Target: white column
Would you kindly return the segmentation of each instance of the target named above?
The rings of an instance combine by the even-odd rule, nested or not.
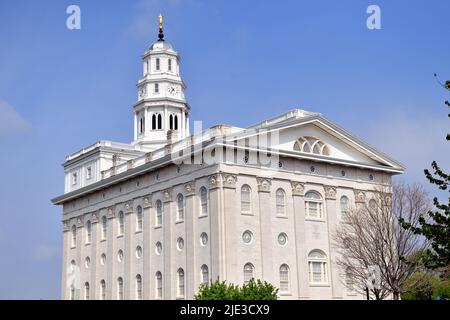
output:
[[[137,114],[135,111],[134,116],[134,140],[138,139],[137,138]]]
[[[187,116],[186,119],[186,136],[190,136],[189,120],[189,116]]]

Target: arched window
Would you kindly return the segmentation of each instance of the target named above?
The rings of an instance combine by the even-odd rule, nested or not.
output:
[[[71,245],[73,247],[77,246],[76,245],[77,235],[76,225],[72,225],[71,234],[72,232]]]
[[[247,185],[246,184],[241,187],[241,212],[244,213],[251,213],[251,188]]]
[[[348,197],[344,196],[342,196],[340,200],[340,209],[341,215],[344,215],[348,213],[349,207],[349,201]]]
[[[346,271],[346,277],[345,282],[347,291],[348,292],[346,293],[350,295],[355,294],[355,286],[354,279],[351,272],[350,268],[347,268]]]
[[[138,300],[142,300],[142,278],[140,274],[136,275],[136,299]]]
[[[102,221],[101,238],[103,240],[105,240],[107,236],[107,217],[105,216],[102,217]]]
[[[286,207],[285,209],[286,204],[285,193],[283,189],[279,188],[276,192],[276,211],[277,215],[286,215]]]
[[[313,191],[310,191],[305,194],[305,207],[306,217],[312,219],[323,219],[323,203],[321,195],[317,192]]]
[[[177,197],[177,221],[181,221],[184,220],[184,209],[185,205],[184,202],[184,198],[182,194],[180,192]]]
[[[145,125],[144,118],[141,114],[140,116],[139,125],[139,131],[140,133],[144,133],[145,129]]]
[[[369,209],[373,211],[376,211],[378,206],[377,207],[377,203],[376,200],[372,199],[370,199],[369,202]]]
[[[208,197],[207,190],[204,186],[200,188],[200,193],[201,211],[201,215],[207,215],[208,213]]]
[[[159,71],[160,69],[160,58],[156,58],[156,70]]]
[[[178,290],[177,295],[180,297],[184,297],[185,293],[185,281],[184,270],[181,268],[179,268],[177,272],[178,284]]]
[[[123,300],[124,298],[124,289],[123,278],[121,277],[120,276],[117,280],[117,294],[118,300]]]
[[[157,122],[156,118],[156,114],[153,114],[152,117],[152,124],[151,126],[152,130],[156,130],[157,129],[157,125],[156,122]]]
[[[118,235],[123,235],[124,233],[124,214],[121,210],[118,215]]]
[[[156,223],[155,221],[156,226],[160,226],[162,225],[162,221],[163,217],[162,218],[163,212],[163,205],[161,200],[157,200],[156,203]]]
[[[136,218],[136,231],[142,231],[143,225],[143,218],[142,207],[140,206],[137,207]]]
[[[280,292],[288,292],[290,291],[289,282],[289,269],[288,265],[284,264],[283,263],[280,267],[279,271],[280,281]]]
[[[244,284],[247,284],[250,280],[254,278],[254,268],[253,264],[249,263],[246,263],[244,266],[243,273],[244,271]]]
[[[207,266],[205,264],[201,266],[201,283],[204,284],[208,284],[209,282],[209,270]]]
[[[155,279],[156,284],[155,286],[156,290],[155,292],[156,298],[162,298],[162,275],[160,271],[156,272]]]
[[[327,270],[327,258],[324,252],[320,250],[315,249],[310,252],[308,256],[309,276],[309,282],[315,284],[328,283]]]
[[[85,282],[84,289],[84,299],[86,300],[90,300],[90,286],[88,282]]]
[[[329,154],[329,149],[327,145],[323,142],[317,138],[308,136],[304,136],[306,137],[300,137],[294,144],[294,150],[297,151],[308,153],[312,153],[320,155],[324,155],[328,156]]]
[[[169,129],[172,130],[174,129],[173,122],[173,116],[171,113],[169,116]]]
[[[106,284],[105,280],[101,280],[100,283],[100,300],[106,300]]]
[[[75,288],[72,284],[70,287],[70,295],[69,299],[71,300],[75,300]]]
[[[158,130],[162,129],[162,118],[161,114],[158,114],[157,117],[157,128]]]
[[[174,130],[178,130],[178,117],[176,114],[174,117]]]
[[[91,222],[89,219],[86,224],[86,244],[91,243],[92,239],[92,227]]]

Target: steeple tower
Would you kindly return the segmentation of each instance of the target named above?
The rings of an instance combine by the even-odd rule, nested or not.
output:
[[[184,91],[186,87],[180,76],[180,56],[173,48],[171,44],[165,41],[163,31],[163,18],[160,14],[158,18],[159,28],[158,40],[149,47],[144,53],[142,57],[143,61],[143,75],[138,81],[137,85],[138,91],[138,101],[133,105],[134,113],[134,143],[140,146],[143,151],[152,151],[167,145],[169,136],[171,143],[189,136],[189,106],[185,99]]]

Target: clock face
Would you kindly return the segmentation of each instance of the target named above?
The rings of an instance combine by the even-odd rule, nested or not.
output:
[[[174,95],[178,93],[178,87],[173,85],[169,86],[168,87],[168,93],[172,95]]]

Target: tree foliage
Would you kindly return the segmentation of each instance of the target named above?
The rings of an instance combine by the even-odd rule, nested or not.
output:
[[[251,279],[249,282],[240,287],[241,286],[226,283],[226,281],[217,280],[209,284],[202,284],[199,289],[199,292],[194,297],[195,300],[277,300],[278,289],[271,284],[264,281]]]
[[[429,241],[431,248],[427,250],[423,256],[423,261],[426,267],[433,269],[439,269],[443,271],[442,275],[448,279],[450,276],[450,196],[447,204],[441,203],[436,196],[433,200],[435,210],[430,211],[419,219],[419,226],[412,226],[409,220],[400,219],[400,222],[405,229],[409,229],[416,233],[424,236]],[[450,175],[442,170],[435,160],[431,164],[432,170],[425,169],[424,172],[427,179],[441,190],[450,192]],[[450,92],[450,80],[441,85]],[[448,132],[445,139],[450,141],[450,135]],[[450,102],[445,100],[445,104],[450,108]],[[450,117],[450,113],[447,115]]]
[[[421,272],[417,272],[410,277],[405,285],[405,289],[401,296],[402,300],[434,300],[439,297],[442,299],[450,299],[450,280],[444,280],[434,275],[427,273]]]

